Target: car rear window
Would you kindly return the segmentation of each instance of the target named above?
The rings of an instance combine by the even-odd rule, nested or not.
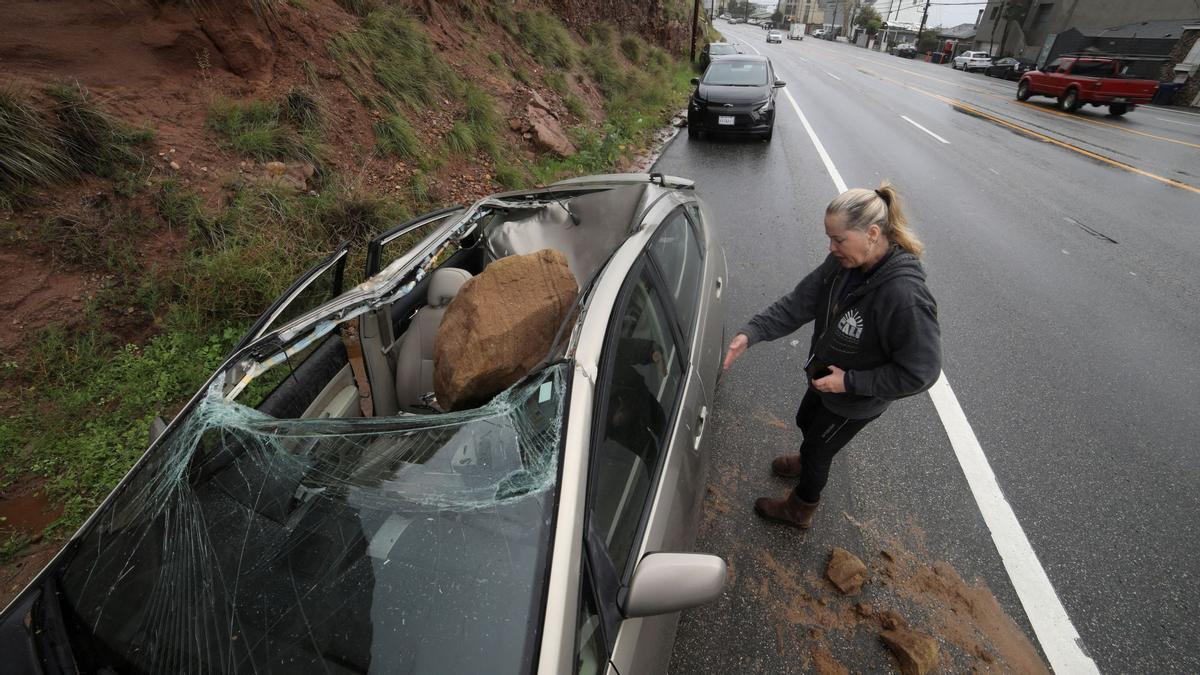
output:
[[[1071,72],[1077,75],[1098,77],[1109,76],[1113,74],[1113,63],[1105,61],[1094,61],[1080,60],[1075,62]]]
[[[709,50],[711,55],[728,55],[737,53],[735,49],[732,45],[724,44],[711,44]]]
[[[721,60],[713,63],[705,73],[703,82],[710,85],[753,86],[763,86],[767,84],[767,71],[766,64],[762,62],[728,61]]]

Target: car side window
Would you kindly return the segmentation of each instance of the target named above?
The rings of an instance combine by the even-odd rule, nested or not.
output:
[[[578,675],[594,675],[604,672],[607,661],[607,653],[601,626],[602,618],[595,606],[590,583],[585,573],[581,586],[581,596],[579,600],[579,613],[577,621],[577,628],[574,672]]]
[[[690,335],[699,302],[699,293],[702,280],[702,257],[695,233],[682,207],[672,212],[665,220],[650,247],[650,251],[662,275],[666,292],[674,301],[681,324],[682,333],[686,336]]]
[[[627,567],[641,521],[668,438],[671,417],[682,386],[682,369],[680,355],[672,333],[669,317],[646,276],[642,274],[618,311],[617,338],[606,347],[603,386],[607,389],[598,412],[597,442],[593,447],[592,483],[589,494],[592,523],[603,542],[617,571],[623,573]]]

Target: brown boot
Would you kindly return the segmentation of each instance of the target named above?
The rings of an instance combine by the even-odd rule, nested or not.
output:
[[[801,529],[810,529],[818,502],[810,503],[800,500],[793,491],[783,498],[775,499],[763,497],[756,499],[754,507],[756,512],[763,518],[797,527]]]
[[[777,457],[772,461],[771,466],[773,473],[778,476],[788,478],[792,478],[799,477],[801,473],[801,457],[798,453],[791,455],[785,455]]]

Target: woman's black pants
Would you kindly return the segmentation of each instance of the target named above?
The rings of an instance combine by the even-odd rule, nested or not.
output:
[[[817,502],[826,483],[833,458],[855,435],[878,416],[864,419],[849,419],[836,414],[824,407],[817,392],[810,387],[803,398],[796,415],[796,422],[803,434],[803,442],[800,449],[802,471],[794,493],[800,500],[810,503]]]

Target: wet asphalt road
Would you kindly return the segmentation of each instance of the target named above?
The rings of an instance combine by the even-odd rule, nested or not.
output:
[[[728,37],[768,54],[847,185],[874,187],[885,177],[898,185],[927,251],[925,262],[943,328],[944,370],[1002,489],[1088,652],[1102,672],[1200,672],[1200,536],[1200,206],[1200,116],[1146,106],[1115,120],[1096,107],[1068,117],[1041,103],[1021,104],[1012,99],[1015,84],[814,39],[767,46],[758,27],[718,25]],[[1036,645],[1034,635],[928,394],[901,401],[861,434],[836,461],[814,530],[805,535],[760,522],[750,509],[754,496],[782,493],[789,484],[768,475],[771,456],[797,446],[801,436],[790,422],[805,387],[801,369],[812,330],[806,327],[791,337],[754,347],[724,376],[715,408],[713,464],[705,520],[696,549],[726,555],[735,577],[719,603],[683,614],[671,667],[674,673],[814,672],[817,643],[852,671],[888,670],[890,661],[873,635],[781,621],[777,609],[788,594],[768,573],[772,560],[817,584],[831,545],[871,557],[881,537],[955,567],[966,581],[986,584]],[[790,288],[826,255],[821,211],[837,190],[794,110],[780,95],[773,142],[675,139],[654,169],[692,179],[721,222],[730,269],[729,333]],[[868,538],[845,515],[867,524],[879,537]]]

